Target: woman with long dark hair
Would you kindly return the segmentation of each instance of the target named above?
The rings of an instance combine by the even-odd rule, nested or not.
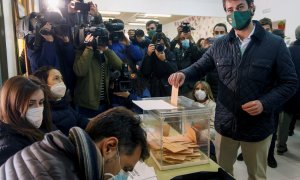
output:
[[[43,139],[44,133],[52,131],[52,125],[49,110],[49,106],[46,94],[47,90],[37,78],[31,77],[28,79],[21,76],[16,76],[7,80],[4,84],[1,90],[0,101],[0,166],[11,156],[25,147],[35,142]]]
[[[43,66],[33,73],[33,75],[40,79],[48,88],[50,92],[48,98],[49,96],[49,102],[51,106],[52,121],[55,126],[67,136],[71,127],[77,126],[83,129],[85,129],[89,121],[89,119],[80,114],[71,107],[68,96],[66,92],[66,86],[63,79],[60,71],[53,67]],[[94,117],[95,118],[98,116]]]
[[[171,87],[168,82],[168,76],[177,71],[176,57],[170,50],[170,46],[167,38],[164,33],[159,32],[154,35],[151,43],[148,47],[148,50],[143,60],[141,68],[141,72],[143,76],[149,81],[150,87],[150,93],[152,97],[171,96]]]

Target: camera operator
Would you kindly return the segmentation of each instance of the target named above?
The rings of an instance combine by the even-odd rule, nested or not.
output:
[[[35,33],[29,41],[33,43],[33,44],[27,47],[32,47],[31,51],[28,51],[28,56],[29,58],[31,71],[33,72],[41,67],[46,66],[51,66],[61,71],[64,79],[65,79],[67,88],[71,91],[71,96],[74,89],[75,81],[75,77],[74,73],[72,69],[74,62],[75,54],[73,45],[70,42],[69,31],[69,26],[65,22],[60,12],[58,11],[49,11],[36,17],[36,22]]]
[[[168,76],[173,73],[177,71],[176,59],[174,55],[170,50],[170,46],[166,37],[164,33],[158,32],[152,37],[152,43],[148,46],[148,50],[144,58],[141,68],[141,72],[144,77],[149,81],[150,87],[150,92],[152,97],[156,97],[169,96],[171,95],[171,87],[168,83]]]
[[[171,42],[171,49],[175,55],[178,69],[179,70],[183,69],[189,66],[195,62],[202,57],[203,53],[196,45],[191,35],[191,27],[189,23],[184,22],[177,28],[178,34]],[[186,82],[180,89],[180,90],[179,94],[190,98],[194,98],[192,94],[194,85],[197,80],[189,82]]]
[[[122,20],[118,19],[113,19],[106,23],[105,24],[110,33],[110,44],[109,48],[113,50],[119,57],[123,62],[129,63],[132,67],[136,65],[137,63],[138,62],[142,60],[143,56],[143,55],[140,49],[135,45],[133,45],[131,41],[125,36],[124,31],[124,23]]]
[[[74,65],[73,69],[77,77],[77,81],[75,91],[75,102],[78,107],[78,111],[82,114],[89,118],[93,117],[104,111],[109,108],[110,103],[108,90],[109,88],[109,76],[110,70],[121,70],[122,65],[122,61],[112,50],[108,48],[108,43],[109,35],[108,31],[104,28],[99,28],[92,34],[88,34],[85,39],[88,44],[83,52],[78,51]]]
[[[119,88],[113,89],[112,90],[111,101],[112,107],[123,106],[127,108],[132,110],[134,112],[138,113],[142,113],[142,110],[131,101],[136,100],[140,100],[143,98],[151,97],[149,89],[147,88],[147,84],[145,80],[137,70],[135,70],[129,66],[125,66],[126,69],[122,69],[123,72],[120,72],[124,75],[125,73],[127,77],[120,78],[122,82],[123,80],[128,81],[124,83],[130,84],[122,88],[121,89],[119,84]]]

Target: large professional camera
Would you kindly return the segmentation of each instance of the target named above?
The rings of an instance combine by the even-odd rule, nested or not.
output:
[[[38,15],[36,18],[37,22],[36,23],[36,28],[35,26],[36,31],[34,47],[35,50],[39,50],[41,48],[41,44],[43,40],[42,35],[46,35],[59,36],[63,37],[64,36],[69,36],[70,32],[69,31],[69,27],[64,19],[54,22],[53,23],[46,19],[44,15]],[[52,28],[50,29],[46,29],[42,28],[46,25],[47,22],[51,23]]]
[[[191,28],[190,23],[186,23],[182,22],[180,27],[182,27],[182,32],[187,33],[191,31]]]
[[[84,28],[84,37],[85,37],[89,34],[91,34],[94,38],[93,43],[85,42],[86,45],[95,47],[96,48],[98,46],[108,46],[109,40],[109,33],[106,28],[102,27],[88,27]]]
[[[124,92],[132,90],[132,83],[130,75],[131,75],[128,69],[128,64],[126,63],[125,62],[122,66],[122,70],[120,71],[116,70],[110,73],[110,80],[113,84],[114,86],[113,91],[116,92]]]
[[[157,27],[156,31],[157,35],[157,41],[156,39],[155,49],[159,52],[163,52],[165,48],[164,49],[164,44],[163,46],[160,42],[162,38],[162,24],[158,24]]]
[[[110,40],[112,40],[114,42],[122,41],[125,38],[123,30],[124,28],[124,24],[122,23],[116,22],[118,23],[113,23],[112,20],[109,20],[104,22],[105,26],[110,33]]]

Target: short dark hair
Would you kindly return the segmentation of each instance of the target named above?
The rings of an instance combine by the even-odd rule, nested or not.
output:
[[[251,4],[252,3],[254,3],[254,0],[246,0],[246,1],[249,7]],[[227,0],[223,0],[223,5],[224,11],[226,11],[226,7],[225,4]]]
[[[170,45],[168,39],[165,34],[161,32],[162,33],[156,33],[152,38],[151,42],[152,44],[156,44],[158,39],[158,36],[161,36],[161,38],[164,42],[164,44],[168,50],[170,47]]]
[[[213,32],[217,26],[221,26],[224,27],[226,34],[228,31],[227,30],[227,26],[223,23],[219,23],[215,25],[213,29]]]
[[[148,22],[147,20],[146,27],[147,27],[151,24],[155,24],[155,26],[157,26],[157,22],[153,20],[149,20]]]
[[[269,25],[271,29],[273,29],[272,26],[272,22],[270,18],[265,18],[267,17],[264,18],[260,20],[259,21],[262,26],[267,25]]]
[[[93,141],[98,142],[105,138],[110,137],[116,137],[118,140],[118,148],[121,154],[132,155],[137,146],[141,145],[141,159],[144,160],[149,157],[149,152],[147,142],[147,135],[141,126],[141,122],[137,115],[131,111],[123,107],[117,107],[108,110],[102,113],[99,118],[90,121],[86,128],[86,131],[93,140]]]

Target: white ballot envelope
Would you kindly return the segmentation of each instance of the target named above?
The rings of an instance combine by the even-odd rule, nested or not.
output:
[[[177,88],[174,86],[172,86],[171,99],[171,104],[175,106],[177,106],[178,102],[178,98],[179,88]]]

